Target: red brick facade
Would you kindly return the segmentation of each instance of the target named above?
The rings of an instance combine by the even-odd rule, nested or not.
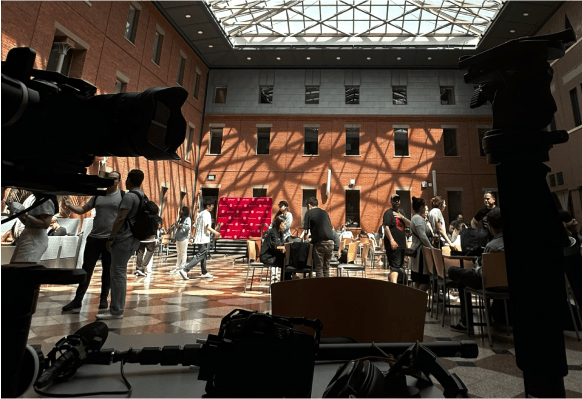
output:
[[[181,191],[185,191],[184,204],[189,206],[192,201],[197,141],[201,125],[208,69],[151,3],[143,2],[136,4],[141,7],[134,44],[124,37],[130,2],[24,2],[2,2],[2,60],[13,46],[27,46],[37,51],[35,68],[42,69],[46,68],[55,36],[65,37],[69,43],[75,43],[75,52],[69,75],[83,79],[97,87],[99,94],[113,93],[118,72],[129,78],[126,91],[142,91],[150,87],[176,86],[181,51],[187,57],[182,86],[189,92],[188,100],[181,109],[188,124],[193,127],[193,135],[190,160],[150,162],[143,158],[138,159],[109,157],[106,162],[107,166],[121,172],[124,181],[128,171],[136,167],[142,169],[146,175],[143,187],[145,193],[159,204],[162,184],[167,187],[163,217],[166,227],[173,222],[177,214]],[[165,32],[159,67],[151,61],[155,31],[160,28]],[[198,99],[192,97],[197,67],[201,74],[200,89]],[[94,174],[98,172],[98,158],[88,172]],[[186,140],[177,153],[184,159]]]

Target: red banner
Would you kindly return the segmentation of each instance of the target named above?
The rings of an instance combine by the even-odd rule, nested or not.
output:
[[[217,216],[217,223],[222,223],[220,231],[222,238],[231,239],[247,239],[250,237],[261,237],[261,226],[264,231],[268,230],[271,223],[272,201],[271,197],[250,198],[224,197],[219,199],[219,204]]]

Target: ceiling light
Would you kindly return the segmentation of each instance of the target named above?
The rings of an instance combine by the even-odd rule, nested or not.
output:
[[[397,60],[401,60],[401,57],[397,57]]]
[[[212,48],[213,48],[213,45],[211,44],[207,47]]]
[[[340,60],[341,58],[340,57],[336,57],[336,60]]]
[[[511,29],[513,30],[508,31],[511,33],[515,33],[515,30]]]
[[[280,57],[276,57],[277,60],[281,60],[281,58]]]
[[[530,16],[528,15],[530,14],[526,12],[522,14],[524,17]]]
[[[251,60],[251,57],[247,57],[247,60]]]
[[[310,57],[306,57],[306,60],[310,60],[311,58]]]
[[[371,60],[371,57],[367,57],[367,60]]]
[[[428,57],[428,60],[432,60],[432,57]]]
[[[191,18],[191,16],[192,15],[188,14],[184,16],[187,18]]]
[[[201,31],[198,31],[198,34],[203,34],[203,31],[199,30]]]

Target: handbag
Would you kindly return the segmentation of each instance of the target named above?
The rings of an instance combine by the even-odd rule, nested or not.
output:
[[[412,257],[416,257],[417,251],[420,246],[422,243],[421,241],[420,244],[416,249],[410,248],[405,248],[405,256]],[[418,238],[420,239],[416,233],[411,229],[410,231]]]

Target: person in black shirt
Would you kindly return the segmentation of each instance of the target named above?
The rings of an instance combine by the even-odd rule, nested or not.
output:
[[[52,216],[54,217],[51,220],[51,222],[49,230],[47,231],[47,235],[50,236],[64,236],[68,235],[66,229],[59,224],[56,217]]]
[[[260,261],[265,264],[269,264],[276,268],[284,268],[285,253],[277,248],[285,245],[284,235],[283,232],[286,228],[286,216],[281,214],[281,215],[275,217],[273,221],[272,226],[267,232],[264,237],[259,256]],[[291,273],[286,273],[285,280],[291,280]],[[277,273],[273,270],[273,274]],[[273,282],[276,279],[272,278]]]
[[[484,201],[485,207],[478,211],[477,213],[471,221],[471,227],[476,228],[481,228],[488,230],[487,214],[488,214],[490,210],[494,209],[496,206],[496,200],[492,192],[488,191],[484,193]]]
[[[314,270],[317,277],[329,277],[329,270],[334,244],[334,239],[333,228],[328,213],[322,209],[318,207],[318,201],[315,197],[311,197],[307,201],[308,210],[305,215],[304,222],[304,233],[303,238],[307,237],[309,231],[311,235],[311,243],[314,247]]]
[[[400,207],[400,196],[397,194],[393,194],[390,199],[392,207],[385,212],[383,217],[384,241],[387,258],[391,272],[389,276],[389,281],[396,283],[404,278],[404,272],[402,268],[403,265],[404,253],[406,246],[406,237],[404,231],[405,227],[410,226],[410,220],[405,217]]]

